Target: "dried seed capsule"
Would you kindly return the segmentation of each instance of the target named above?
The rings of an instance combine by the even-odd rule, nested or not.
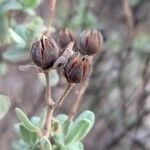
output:
[[[102,49],[103,39],[102,35],[99,31],[93,30],[95,31],[85,31],[82,33],[81,34],[78,40],[78,50],[81,54],[86,55],[92,55],[98,52]]]
[[[73,33],[70,29],[66,28],[64,30],[60,31],[59,36],[59,40],[60,46],[61,48],[65,48],[70,42],[74,42],[75,41],[75,37]]]
[[[72,42],[70,42],[66,48],[61,52],[63,53],[60,53],[60,57],[56,60],[53,66],[53,68],[61,67],[62,66],[63,67],[67,62],[69,57],[73,55],[74,53],[73,49],[74,43]]]
[[[73,83],[78,83],[87,79],[87,78],[90,74],[91,63],[89,57],[87,56],[85,56],[81,58],[80,57],[79,53],[76,53],[72,55],[69,59],[65,67],[64,68],[64,75],[66,78],[68,82]]]
[[[58,57],[59,49],[57,45],[54,40],[50,37],[48,37],[44,35],[43,36],[40,40],[36,40],[36,41],[32,43],[31,48],[30,54],[33,61],[36,65],[44,69],[46,69],[51,68]]]

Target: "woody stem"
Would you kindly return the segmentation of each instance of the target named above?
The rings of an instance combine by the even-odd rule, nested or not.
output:
[[[60,107],[64,101],[64,100],[67,96],[71,90],[73,88],[74,84],[70,83],[69,82],[65,89],[62,95],[55,103],[55,107]]]
[[[49,24],[48,30],[50,31],[51,29],[51,27],[54,16],[55,9],[57,0],[49,0],[50,11]]]
[[[54,102],[51,97],[51,87],[49,78],[49,74],[48,71],[46,72],[44,72],[46,80],[46,95],[45,95],[47,106],[47,112],[44,128],[44,136],[49,137],[50,136],[51,126],[51,122],[54,109],[53,106]]]
[[[82,98],[88,86],[88,80],[85,81],[81,83],[81,88],[78,89],[76,93],[77,95],[76,101],[75,102],[71,108],[69,115],[69,119],[71,120],[72,119],[73,120],[78,110],[82,100]]]

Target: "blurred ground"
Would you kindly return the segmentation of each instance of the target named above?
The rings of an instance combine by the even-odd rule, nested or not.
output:
[[[150,138],[150,117],[148,116],[150,112],[150,78],[150,12],[150,0],[134,0],[133,2],[126,4],[126,0],[87,0],[86,5],[86,12],[90,12],[96,18],[97,22],[93,21],[92,24],[88,21],[81,24],[77,21],[72,26],[73,18],[77,13],[80,2],[71,0],[64,0],[64,2],[58,1],[58,10],[56,11],[54,23],[58,30],[67,24],[62,23],[60,13],[64,5],[67,9],[68,16],[67,14],[68,25],[72,27],[74,33],[84,29],[93,27],[102,30],[105,37],[105,44],[102,52],[95,57],[93,66],[94,67],[89,86],[85,94],[80,111],[84,109],[91,109],[96,115],[96,122],[93,129],[84,142],[86,150],[149,150],[150,146],[149,142]],[[16,137],[13,126],[16,122],[16,116],[14,110],[15,107],[20,107],[30,116],[37,114],[45,104],[44,98],[45,88],[39,81],[36,74],[25,73],[18,70],[18,65],[7,63],[8,67],[8,70],[6,74],[0,76],[0,93],[9,95],[11,102],[11,107],[9,112],[3,120],[0,120],[0,145],[2,150],[11,150],[11,143]],[[48,1],[44,1],[37,10],[37,13],[44,18],[46,24],[47,23],[48,13]],[[67,113],[75,97],[75,96],[72,92],[60,110],[56,112],[60,112]],[[59,97],[65,85],[65,80],[62,80],[57,86],[53,88],[53,97]],[[63,2],[65,4],[61,6]]]

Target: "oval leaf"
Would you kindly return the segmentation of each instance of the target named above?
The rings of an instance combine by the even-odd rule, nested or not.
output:
[[[32,123],[30,121],[24,113],[23,111],[22,111],[18,108],[16,108],[16,113],[17,115],[20,120],[29,131],[32,131],[39,132],[39,128],[37,127]]]
[[[42,137],[40,141],[41,145],[44,150],[52,150],[52,146],[50,142],[47,137],[43,136],[45,137]]]
[[[14,126],[15,134],[16,132],[17,136],[19,136],[20,138],[21,134],[20,127],[21,123],[16,123]]]
[[[45,107],[42,111],[39,117],[40,117],[39,123],[38,123],[40,128],[43,128],[44,126],[45,120],[47,113],[47,107]]]
[[[82,143],[80,142],[75,142],[77,143],[72,143],[68,145],[63,147],[61,150],[84,150],[84,147]]]
[[[7,114],[11,104],[10,101],[9,97],[4,95],[0,95],[0,119],[1,119]]]
[[[7,31],[9,31],[11,37],[16,43],[20,44],[25,45],[26,43],[22,37],[18,34],[11,28]]]
[[[20,130],[23,140],[27,143],[32,144],[32,145],[36,143],[38,137],[37,136],[36,132],[32,132],[27,129],[24,125],[20,125]]]
[[[70,130],[71,129],[73,125],[73,121],[68,119],[68,120],[65,121],[63,125],[63,131],[64,135],[67,135]]]
[[[91,127],[91,125],[90,121],[86,119],[83,119],[81,120],[77,123],[75,124],[73,128],[72,128],[68,134],[65,139],[65,143],[66,145],[71,143],[74,142],[78,141],[82,139],[86,136],[89,131]]]
[[[27,49],[24,47],[16,47],[15,49],[9,50],[3,53],[2,56],[4,59],[9,61],[10,62],[14,63],[15,62],[24,61],[29,59],[29,55]]]
[[[60,121],[59,122],[63,125],[64,123],[68,118],[69,117],[65,114],[60,114],[56,116],[56,119]]]
[[[30,119],[31,121],[34,125],[39,127],[39,123],[40,119],[38,116],[34,116]]]
[[[35,8],[40,2],[40,0],[21,0],[21,3],[24,8]]]
[[[78,116],[74,122],[76,124],[77,123],[82,119],[86,119],[90,121],[92,126],[93,126],[95,120],[95,116],[93,112],[89,110],[87,110],[85,111]]]

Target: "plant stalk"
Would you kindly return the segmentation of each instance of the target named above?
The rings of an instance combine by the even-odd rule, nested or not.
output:
[[[48,31],[50,32],[51,31],[51,27],[54,16],[56,5],[57,0],[49,0],[50,10],[50,15],[49,22]]]
[[[87,79],[87,80],[81,83],[81,88],[78,89],[76,93],[77,95],[77,97],[75,102],[71,108],[69,115],[69,119],[71,120],[72,119],[73,120],[78,110],[82,100],[82,98],[88,86],[88,83],[89,79]]]
[[[46,80],[46,96],[45,94],[46,98],[47,108],[47,112],[46,119],[44,127],[44,136],[49,137],[50,136],[51,124],[52,117],[54,109],[53,107],[54,103],[54,102],[51,97],[51,89],[49,77],[49,72],[47,71],[48,72],[44,72]]]
[[[71,83],[68,83],[68,84],[64,91],[62,95],[55,103],[55,107],[60,107],[64,101],[64,100],[67,96],[73,87],[75,85]]]
[[[64,100],[67,96],[71,90],[73,88],[74,84],[70,83],[69,82],[63,93],[61,97],[55,102],[52,100],[51,95],[51,89],[49,77],[49,73],[47,72],[43,72],[45,73],[46,83],[46,98],[47,108],[47,112],[44,128],[44,136],[49,137],[50,135],[51,127],[51,123],[53,116],[54,109],[57,107],[60,107],[62,104]]]

